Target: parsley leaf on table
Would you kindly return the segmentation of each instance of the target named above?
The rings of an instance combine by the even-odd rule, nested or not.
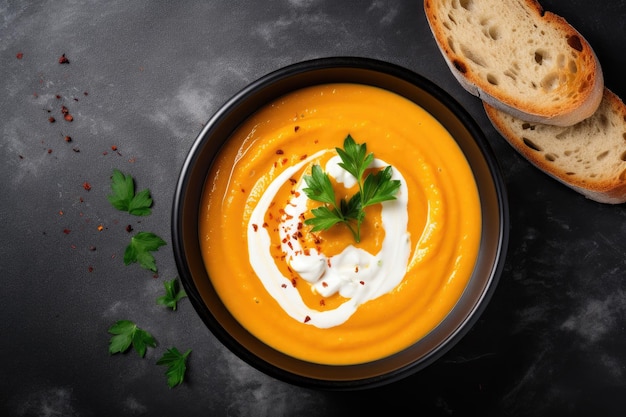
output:
[[[107,196],[108,201],[117,209],[122,211],[126,211],[133,215],[144,216],[151,214],[151,208],[153,201],[151,197],[149,189],[145,189],[136,194],[134,180],[131,175],[126,175],[114,168],[111,185],[112,194]]]
[[[184,290],[180,288],[177,278],[175,278],[169,281],[164,281],[164,285],[166,294],[157,298],[157,304],[163,305],[170,308],[175,311],[177,307],[177,302],[181,299],[187,296]]]
[[[140,356],[140,357],[144,357],[147,349],[147,347],[156,347],[156,341],[150,333],[138,327],[134,322],[127,320],[120,320],[110,327],[108,332],[114,335],[110,338],[109,351],[110,354],[121,353],[127,351],[131,344]]]
[[[372,153],[367,154],[366,144],[357,144],[349,133],[344,141],[344,148],[335,148],[341,160],[338,165],[356,178],[359,191],[348,200],[342,198],[337,206],[334,189],[327,173],[323,172],[319,165],[313,165],[310,176],[304,176],[304,180],[307,186],[303,190],[309,199],[323,203],[324,204],[311,210],[314,217],[306,219],[304,223],[311,226],[313,232],[326,230],[338,223],[344,223],[352,233],[356,242],[360,242],[360,227],[365,217],[365,208],[372,205],[395,199],[401,184],[399,180],[392,180],[392,167],[388,166],[374,173],[369,172],[363,181],[363,176],[375,158]]]
[[[142,268],[157,272],[157,267],[154,257],[151,252],[156,251],[162,246],[166,245],[166,242],[158,236],[150,232],[140,232],[131,238],[131,242],[126,248],[124,255],[124,261],[125,265],[130,265],[131,263],[138,262]]]
[[[178,351],[176,347],[169,348],[157,362],[157,365],[163,365],[168,367],[165,373],[167,377],[167,382],[169,387],[172,388],[182,383],[183,381],[186,370],[186,361],[192,350],[188,350],[186,353],[182,354]]]

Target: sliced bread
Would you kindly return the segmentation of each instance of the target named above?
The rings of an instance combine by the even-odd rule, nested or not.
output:
[[[491,105],[527,121],[560,126],[572,125],[592,115],[599,106],[603,94],[604,82],[601,67],[592,48],[579,32],[558,15],[545,11],[535,0],[424,0],[424,8],[427,19],[437,44],[451,71],[464,88]]]
[[[593,200],[598,202],[616,204],[626,202],[626,107],[620,98],[605,87],[603,99],[597,111],[590,117],[570,127],[561,127],[524,121],[484,103],[485,110],[493,125],[512,146],[535,166],[559,181]]]

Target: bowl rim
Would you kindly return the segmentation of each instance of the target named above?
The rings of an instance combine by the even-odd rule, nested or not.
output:
[[[436,84],[415,72],[395,64],[371,58],[342,56],[313,59],[294,63],[270,72],[247,85],[228,100],[211,116],[194,141],[181,168],[173,199],[171,226],[174,257],[182,284],[196,312],[215,337],[227,348],[246,363],[272,377],[296,385],[310,388],[330,390],[351,390],[375,387],[399,380],[424,368],[436,361],[457,343],[470,329],[485,309],[495,290],[504,266],[508,244],[509,224],[509,213],[507,192],[497,159],[483,132],[467,111],[449,94]],[[215,128],[231,116],[232,112],[256,94],[264,89],[291,79],[296,89],[306,87],[301,85],[303,77],[321,71],[338,69],[347,70],[363,70],[373,74],[381,74],[417,87],[449,110],[473,139],[488,171],[497,205],[497,241],[493,250],[493,259],[484,286],[463,318],[449,335],[430,352],[416,361],[400,368],[361,378],[333,379],[322,379],[292,372],[257,356],[230,335],[206,304],[195,283],[184,236],[187,191],[199,184],[190,179],[196,162]],[[345,369],[361,365],[329,366]],[[259,106],[252,105],[248,111],[249,115]],[[315,367],[328,367],[328,365],[309,364]],[[315,81],[311,85],[324,84]],[[199,204],[192,210],[199,210]],[[199,245],[199,235],[195,237]],[[290,90],[288,81],[286,91]]]

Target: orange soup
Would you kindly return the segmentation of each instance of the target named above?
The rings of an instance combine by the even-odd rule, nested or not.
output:
[[[270,103],[254,114],[233,133],[211,167],[202,199],[199,226],[204,262],[213,285],[229,311],[244,327],[263,342],[288,355],[310,362],[337,365],[364,363],[396,353],[421,339],[444,319],[461,296],[474,269],[481,237],[481,210],[476,184],[467,160],[450,134],[430,114],[409,100],[379,88],[355,84],[329,84],[297,90]],[[313,166],[318,164],[331,179],[337,198],[347,200],[358,190],[353,177],[339,166],[336,148],[341,148],[348,135],[374,155],[373,171],[392,166],[393,179],[401,183],[395,199],[366,207],[358,243],[346,225],[338,223],[326,230],[312,232],[305,220],[313,217],[311,210],[323,204],[309,199],[303,191]]]

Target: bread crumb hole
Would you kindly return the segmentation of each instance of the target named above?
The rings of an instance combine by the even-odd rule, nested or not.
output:
[[[455,19],[452,14],[448,14],[448,18],[451,22],[455,24],[457,23]]]
[[[528,147],[533,150],[541,152],[542,150],[543,149],[529,139],[524,137],[523,139],[523,143]]]
[[[498,84],[498,81],[495,75],[491,74],[488,74],[487,77],[487,81],[491,84],[495,86],[499,85]]]
[[[603,160],[609,153],[609,151],[604,151],[596,156],[596,159],[599,161]]]
[[[465,63],[455,59],[453,62],[454,67],[460,72],[464,74],[467,73],[467,68],[465,64]]]
[[[626,151],[625,151],[621,154],[620,158],[622,161],[626,161]]]
[[[579,52],[582,52],[583,49],[581,39],[576,35],[573,36],[569,36],[567,39],[567,42],[570,47]]]
[[[543,50],[536,50],[534,54],[534,58],[535,62],[539,65],[542,65],[545,58],[546,60],[547,56],[547,53]]]
[[[461,7],[469,11],[470,10],[471,10],[473,5],[473,1],[471,0],[460,0],[459,2]]]
[[[554,73],[550,73],[541,80],[541,87],[547,91],[552,91],[559,87],[559,75]]]
[[[618,180],[623,181],[626,179],[626,170],[624,170],[620,173],[619,178],[620,179]]]
[[[545,159],[551,162],[554,162],[556,160],[557,156],[555,154],[551,153],[547,153],[546,155],[545,153]]]
[[[486,66],[484,60],[473,51],[466,46],[465,45],[461,45],[461,51],[466,58],[473,62],[477,65],[484,67]]]
[[[576,175],[576,173],[574,172],[569,171],[565,173],[567,174],[565,175],[572,176]]]
[[[570,60],[568,64],[568,68],[570,73],[575,74],[577,73],[577,66],[575,61],[574,60]]]
[[[500,38],[500,34],[499,29],[495,26],[491,26],[488,32],[492,40],[497,40]]]

